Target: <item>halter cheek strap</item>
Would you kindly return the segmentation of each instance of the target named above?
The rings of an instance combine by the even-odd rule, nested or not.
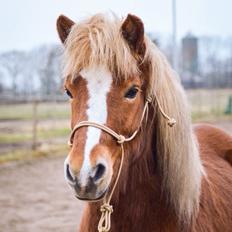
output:
[[[101,213],[101,217],[98,224],[98,231],[101,232],[107,232],[110,230],[111,226],[111,215],[113,211],[113,206],[109,204],[119,179],[121,173],[124,157],[124,148],[123,144],[132,140],[133,140],[141,128],[142,122],[144,118],[148,113],[148,109],[149,103],[153,100],[149,96],[146,100],[142,115],[139,123],[138,127],[130,137],[126,137],[123,135],[116,133],[115,131],[108,127],[102,124],[99,124],[95,122],[87,121],[82,121],[76,125],[73,129],[71,133],[70,138],[68,143],[71,148],[73,144],[73,140],[75,133],[79,128],[91,126],[101,130],[109,134],[117,140],[117,142],[121,147],[121,157],[120,164],[115,182],[110,192],[109,193],[108,191],[103,200],[103,203],[100,209]],[[171,118],[167,115],[165,114],[160,105],[157,98],[158,106],[163,116],[167,119],[168,119],[168,124],[171,128],[176,122],[175,119]]]

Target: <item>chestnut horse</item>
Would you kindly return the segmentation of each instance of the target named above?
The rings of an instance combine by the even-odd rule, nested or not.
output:
[[[87,203],[79,230],[83,232],[108,231],[120,232],[183,231],[212,232],[219,231],[228,232],[232,230],[232,137],[220,129],[207,125],[197,125],[192,127],[186,96],[177,75],[171,68],[166,59],[158,49],[144,33],[143,23],[138,17],[129,14],[125,20],[98,14],[77,24],[63,15],[57,19],[57,27],[60,39],[64,44],[64,70],[65,80],[64,87],[71,100],[72,115],[71,119],[72,135],[70,139],[71,147],[70,152],[65,162],[65,175],[77,198],[88,201],[95,201]],[[102,211],[108,215],[103,215],[104,223],[99,228],[98,223],[101,216],[100,208],[102,201],[112,193],[111,204],[114,206],[111,223],[107,229],[102,228],[106,222],[110,223],[111,207],[108,203]]]

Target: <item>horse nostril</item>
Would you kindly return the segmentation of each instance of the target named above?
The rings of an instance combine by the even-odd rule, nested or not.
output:
[[[71,173],[70,169],[69,168],[69,164],[67,164],[66,167],[66,176],[69,181],[74,182],[75,180],[75,179]]]
[[[103,164],[98,164],[95,168],[95,176],[94,174],[93,181],[96,182],[97,181],[104,175],[106,168]]]

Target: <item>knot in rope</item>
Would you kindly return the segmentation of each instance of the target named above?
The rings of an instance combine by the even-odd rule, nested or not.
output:
[[[174,118],[170,118],[168,122],[168,124],[171,128],[172,127],[176,124],[176,120]]]
[[[101,206],[100,210],[102,214],[98,225],[98,231],[101,232],[108,232],[110,230],[111,226],[111,219],[110,215],[111,215],[113,211],[113,207],[109,203],[105,203]]]
[[[121,135],[119,135],[117,139],[117,141],[119,144],[123,144],[124,143],[126,139],[125,136]]]
[[[112,213],[113,212],[113,208],[112,205],[111,205],[107,203],[106,203],[102,205],[100,209],[100,210],[102,213],[107,212]]]

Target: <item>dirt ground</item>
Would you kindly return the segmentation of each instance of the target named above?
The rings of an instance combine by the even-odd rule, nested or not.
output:
[[[0,232],[27,232],[31,231],[36,232],[73,232],[77,231],[78,225],[80,220],[83,204],[74,197],[71,191],[65,182],[63,175],[63,165],[64,157],[54,158],[41,158],[31,161],[4,164],[0,166]]]
[[[63,175],[63,165],[64,157],[58,157],[54,158],[41,158],[31,161],[24,161],[4,164],[0,165],[0,232],[27,232],[31,231],[36,232],[76,232],[77,230],[83,208],[83,203],[75,199],[71,191],[65,182]],[[223,123],[218,123],[217,125],[232,133],[232,122],[225,122]]]

